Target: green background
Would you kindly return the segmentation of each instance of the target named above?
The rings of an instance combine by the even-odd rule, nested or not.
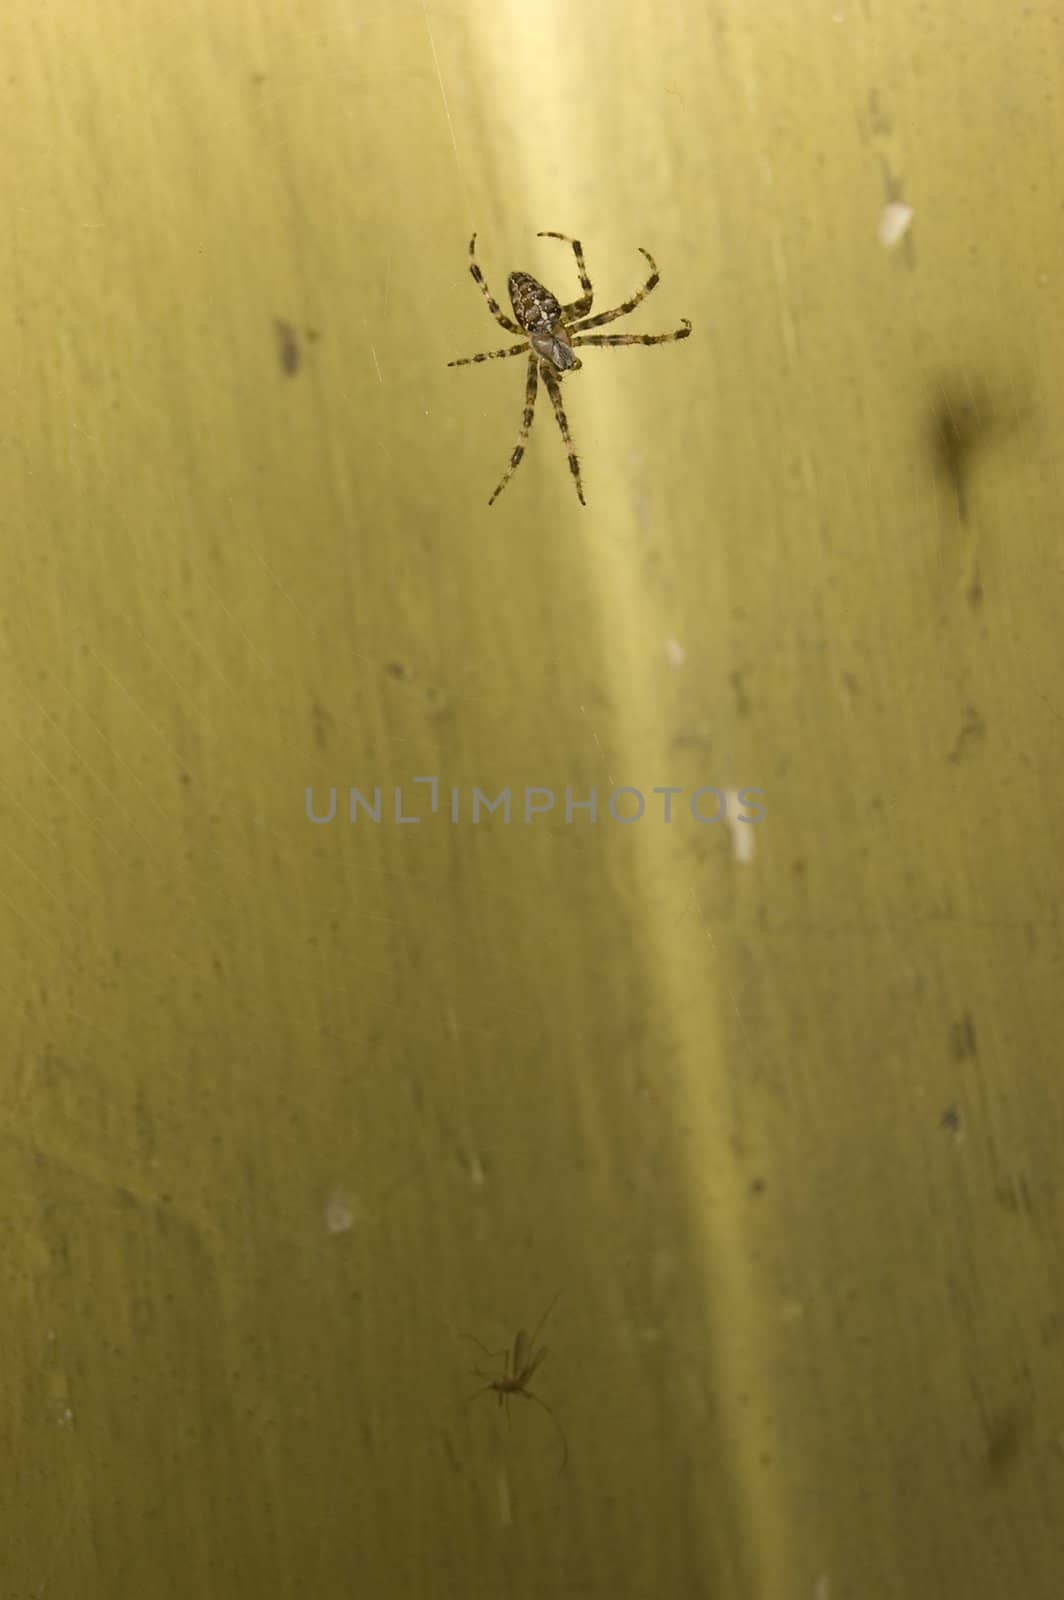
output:
[[[716,1600],[1053,1600],[1064,1591],[1064,1358],[1060,679],[1064,12],[1055,4],[834,0],[590,1],[12,1],[2,24],[0,707],[0,1178],[5,1597],[712,1597]],[[581,509],[545,403],[519,473],[488,510],[521,420],[522,361],[447,370],[448,360],[504,344],[466,270],[471,232],[497,296],[515,267],[576,298],[572,256],[540,229],[580,236],[601,310],[634,292],[649,248],[662,285],[616,332],[695,327],[684,344],[589,352],[564,389],[589,503]],[[751,834],[649,809],[631,826],[605,812],[614,787],[761,787],[767,816]],[[534,1387],[565,1433],[518,1397],[509,1423],[468,1371],[537,1320],[559,1289]],[[429,815],[420,775],[461,792],[553,788],[560,810],[532,824]],[[385,790],[382,822],[342,820],[347,786]],[[876,238],[882,207],[904,200],[915,221],[893,251]],[[563,819],[564,790],[599,792],[600,822]],[[303,808],[337,786],[341,819],[315,828]],[[422,823],[388,820],[395,785]]]

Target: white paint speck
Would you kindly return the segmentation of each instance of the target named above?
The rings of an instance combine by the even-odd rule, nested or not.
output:
[[[731,834],[734,859],[740,863],[747,864],[753,860],[756,846],[756,824],[741,819],[748,814],[739,797],[739,791],[730,789],[725,791],[726,804],[725,821]]]
[[[893,249],[907,233],[913,219],[913,208],[901,202],[893,202],[886,205],[881,212],[878,229],[879,242],[885,249]]]
[[[670,665],[677,669],[681,668],[686,662],[686,652],[683,646],[673,637],[665,639],[664,650],[666,658]]]
[[[365,1209],[356,1198],[341,1188],[337,1188],[329,1195],[324,1208],[324,1219],[327,1232],[336,1235],[350,1231],[355,1221],[363,1219],[365,1215]]]

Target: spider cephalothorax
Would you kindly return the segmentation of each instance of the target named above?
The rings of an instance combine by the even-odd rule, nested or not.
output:
[[[505,315],[491,294],[475,259],[475,233],[470,243],[470,271],[497,322],[510,333],[523,335],[521,342],[508,348],[451,361],[450,367],[523,354],[528,354],[525,408],[519,436],[508,467],[489,501],[489,506],[498,497],[522,459],[532,422],[540,377],[549,393],[566,449],[580,504],[585,504],[578,457],[573,446],[560,393],[561,376],[582,366],[574,347],[582,345],[615,346],[638,344],[657,345],[689,337],[692,323],[684,318],[682,327],[671,333],[655,335],[597,335],[587,332],[630,313],[659,283],[657,268],[648,251],[640,249],[651,268],[649,279],[636,294],[617,308],[592,317],[593,289],[587,273],[580,242],[560,233],[544,232],[537,236],[558,239],[572,245],[582,291],[580,299],[564,306],[536,279],[524,272],[511,273],[507,284],[516,321]]]

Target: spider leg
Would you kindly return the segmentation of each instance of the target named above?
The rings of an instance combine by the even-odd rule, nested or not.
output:
[[[467,1332],[461,1335],[477,1345],[480,1350],[491,1359],[495,1359],[506,1356],[508,1352],[504,1350],[494,1351],[489,1350],[479,1339]]]
[[[689,336],[693,328],[689,320],[684,319],[684,325],[674,332],[656,335],[579,335],[571,339],[570,343],[575,346],[580,345],[613,346],[632,345],[652,345],[681,340]]]
[[[446,363],[450,367],[466,364],[473,364],[492,359],[504,358],[528,352],[529,347],[527,338],[521,343],[504,349],[486,353],[481,353],[469,358],[462,358]]]
[[[531,1379],[548,1354],[548,1346],[539,1348],[525,1363],[521,1369],[520,1376],[523,1385],[527,1384]]]
[[[524,413],[517,443],[512,454],[510,462],[503,476],[489,500],[489,506],[495,501],[504,488],[523,457],[526,442],[532,423],[538,386],[537,379],[537,358],[533,353],[529,358],[526,386],[526,400]]]
[[[476,233],[471,238],[469,250],[471,260],[470,267],[471,274],[484,296],[495,320],[507,331],[517,334],[522,334],[522,328],[502,312],[499,305],[490,292],[475,258],[475,249]]]
[[[537,1340],[539,1335],[551,1314],[563,1290],[559,1289],[542,1315],[535,1329],[529,1342],[530,1349],[535,1349]]]
[[[600,326],[626,315],[638,306],[657,285],[660,280],[656,264],[648,251],[639,247],[650,266],[652,272],[643,287],[631,298],[615,309],[601,313],[594,317],[582,320],[584,329]]]
[[[585,316],[591,309],[593,301],[593,288],[586,269],[581,243],[577,240],[558,232],[541,232],[536,236],[553,238],[569,243],[573,248],[583,293],[580,299],[562,307],[562,316],[567,321]]]
[[[474,1392],[475,1393],[468,1397],[467,1403],[470,1403],[481,1395],[488,1392],[494,1387],[494,1384],[488,1384]]]
[[[518,1391],[538,1405],[550,1416],[559,1435],[563,1446],[563,1456],[561,1464],[558,1470],[559,1474],[564,1470],[568,1460],[568,1449],[566,1437],[556,1416],[550,1407],[537,1395],[526,1389]]]
[[[544,361],[541,365],[542,377],[551,399],[560,430],[567,449],[569,464],[580,503],[586,505],[582,488],[579,461],[570,436],[567,419],[562,403],[559,383],[550,364]]]

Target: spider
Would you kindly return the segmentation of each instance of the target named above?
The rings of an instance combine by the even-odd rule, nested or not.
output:
[[[485,1393],[496,1392],[500,1407],[504,1408],[509,1422],[509,1401],[512,1395],[519,1395],[534,1402],[550,1416],[562,1442],[563,1451],[559,1474],[568,1462],[568,1447],[565,1435],[552,1410],[540,1397],[529,1389],[528,1384],[548,1353],[546,1347],[537,1348],[536,1341],[560,1296],[560,1289],[542,1316],[531,1337],[523,1328],[516,1334],[511,1351],[491,1351],[472,1335],[466,1334],[491,1360],[503,1356],[503,1373],[495,1376],[475,1368],[471,1375],[490,1380],[469,1399],[473,1400]]]
[[[572,245],[582,292],[580,299],[562,306],[546,287],[526,272],[512,272],[507,283],[516,322],[503,313],[490,292],[475,258],[476,233],[469,242],[470,272],[484,296],[493,317],[506,331],[524,336],[518,345],[449,362],[450,367],[528,353],[525,407],[519,435],[507,469],[487,503],[493,504],[521,462],[532,423],[540,376],[547,389],[568,454],[569,465],[581,505],[585,505],[579,461],[572,442],[560,392],[561,376],[583,365],[574,352],[577,346],[655,345],[687,338],[693,329],[689,319],[676,332],[654,335],[596,335],[586,332],[629,314],[659,284],[658,269],[649,252],[639,247],[651,270],[648,279],[637,293],[615,309],[590,316],[594,295],[579,241],[558,232],[540,232],[537,237],[557,239]]]

